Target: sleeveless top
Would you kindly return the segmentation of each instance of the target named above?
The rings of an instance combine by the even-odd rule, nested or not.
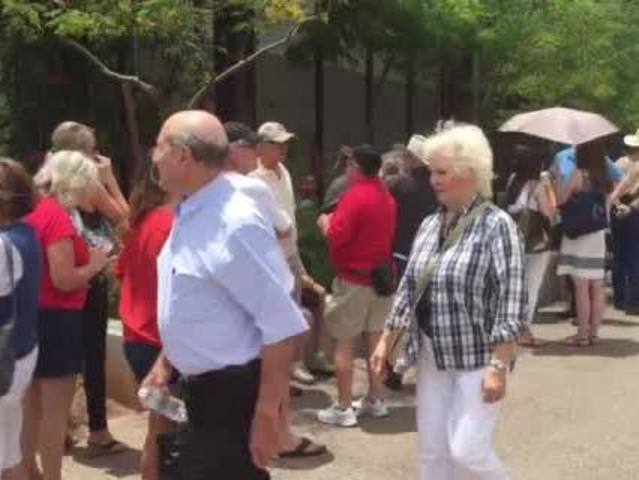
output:
[[[15,278],[16,288],[7,295],[5,291],[0,292],[0,314],[0,325],[4,325],[9,319],[13,312],[14,293],[17,297],[17,318],[13,337],[16,356],[19,359],[30,353],[37,344],[37,333],[38,309],[43,261],[40,244],[32,227],[24,222],[16,222],[0,230],[4,234],[9,238],[15,248],[13,257],[14,273],[18,264],[22,265],[20,278]],[[0,241],[0,255],[2,259],[0,263],[4,268],[0,273],[5,279],[8,292],[10,287],[7,267],[8,263],[3,246]],[[16,255],[16,248],[20,256]]]

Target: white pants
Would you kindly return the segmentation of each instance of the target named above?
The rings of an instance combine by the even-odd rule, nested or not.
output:
[[[552,252],[545,252],[526,254],[525,275],[528,292],[528,325],[532,324],[536,310],[540,288],[541,288],[551,258]]]
[[[481,385],[485,370],[467,371],[438,371],[435,365],[429,338],[424,338],[425,351],[419,362],[417,386],[417,416],[420,445],[420,480],[505,480],[509,478],[504,468],[494,452],[492,438],[502,402],[491,404],[485,403],[482,398]]]
[[[32,352],[15,363],[13,382],[8,393],[0,398],[0,470],[12,468],[19,464],[22,459],[21,445],[20,441],[23,421],[23,401],[25,393],[31,382],[39,350],[35,347]]]

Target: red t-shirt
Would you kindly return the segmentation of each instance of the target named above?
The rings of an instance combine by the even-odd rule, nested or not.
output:
[[[24,220],[34,228],[42,247],[45,267],[44,269],[39,304],[41,308],[50,309],[73,310],[82,310],[85,304],[88,288],[83,288],[70,292],[64,292],[57,289],[51,280],[50,269],[47,252],[49,247],[63,240],[70,239],[73,245],[75,267],[80,267],[88,264],[90,260],[89,250],[85,242],[81,237],[72,222],[69,214],[59,202],[52,197],[44,196],[38,202],[35,209]]]
[[[116,264],[116,275],[121,282],[121,292],[119,310],[123,324],[125,341],[141,342],[157,346],[161,346],[157,322],[157,258],[171,230],[174,215],[171,209],[167,207],[162,207],[149,212],[144,219],[127,234],[125,244]]]
[[[331,257],[338,276],[350,282],[362,285],[371,286],[370,273],[374,266],[391,259],[396,221],[397,209],[395,200],[378,178],[359,180],[342,196],[332,217],[327,235]]]

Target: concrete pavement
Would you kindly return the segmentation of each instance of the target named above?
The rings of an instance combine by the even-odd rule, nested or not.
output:
[[[508,394],[496,439],[498,452],[508,467],[513,480],[635,480],[639,478],[639,457],[635,454],[639,428],[639,410],[636,406],[639,395],[639,319],[609,309],[598,346],[582,349],[567,347],[552,343],[534,352],[524,352],[510,381]],[[332,454],[322,459],[279,462],[273,469],[274,480],[320,480],[332,479],[365,480],[416,479],[416,441],[413,384],[400,394],[390,394],[391,416],[387,419],[362,421],[360,427],[352,429],[335,429],[320,425],[314,419],[315,411],[329,404],[334,390],[330,381],[308,389],[305,395],[295,403],[298,409],[295,421],[298,430],[328,445]],[[65,463],[66,480],[135,479],[138,451],[115,457],[86,461],[78,450],[76,462],[69,456]],[[117,436],[132,445],[140,446],[144,432],[144,418],[137,414],[117,416],[111,423],[112,429]],[[540,323],[535,324],[534,331],[540,337],[555,341],[573,333],[574,328],[555,316],[542,313]],[[358,365],[356,392],[363,393],[365,388],[363,363]]]

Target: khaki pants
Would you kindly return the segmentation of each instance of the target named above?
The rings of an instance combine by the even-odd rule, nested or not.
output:
[[[354,284],[336,277],[333,283],[332,294],[327,301],[325,318],[327,327],[332,338],[339,340],[346,340],[355,338],[363,334],[373,334],[382,332],[386,318],[390,311],[392,304],[392,296],[386,297],[378,296],[371,287]]]

